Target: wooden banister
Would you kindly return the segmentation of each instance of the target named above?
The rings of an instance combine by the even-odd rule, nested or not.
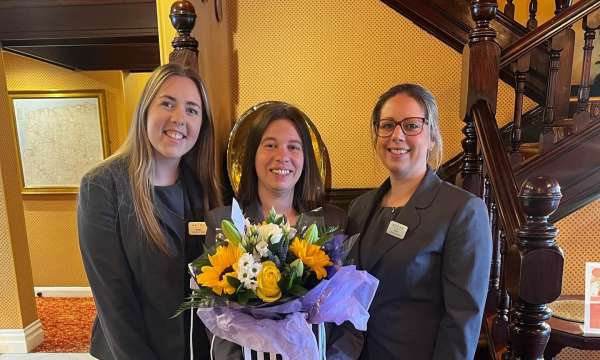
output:
[[[492,186],[496,195],[496,205],[499,211],[499,218],[504,227],[506,239],[509,247],[517,242],[516,232],[524,222],[525,218],[518,202],[518,194],[516,181],[514,176],[502,142],[495,118],[488,104],[484,100],[480,100],[472,106],[470,114],[475,125],[478,141],[482,151]]]
[[[600,2],[596,0],[581,0],[561,13],[518,40],[503,50],[501,54],[500,68],[503,68],[544,42],[550,39],[571,26],[586,15],[600,8]]]

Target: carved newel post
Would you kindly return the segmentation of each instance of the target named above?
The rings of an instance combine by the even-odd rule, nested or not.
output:
[[[510,248],[507,258],[507,287],[513,301],[510,313],[510,357],[514,359],[543,359],[543,354],[550,335],[550,328],[546,322],[552,314],[546,305],[557,299],[561,292],[564,259],[562,251],[557,245],[555,239],[559,230],[548,221],[548,217],[557,209],[562,196],[558,182],[548,177],[539,176],[522,183],[519,196],[522,208],[527,217],[526,222],[517,233],[518,243]]]
[[[188,1],[175,1],[171,7],[170,14],[170,19],[173,26],[177,31],[178,35],[172,40],[172,47],[175,49],[170,53],[169,60],[170,63],[176,63],[198,70],[198,42],[195,38],[191,36],[191,32],[194,26],[197,17],[193,5]]]
[[[478,153],[476,130],[470,115],[471,107],[478,101],[483,99],[488,103],[493,113],[495,114],[497,95],[500,53],[500,48],[496,40],[496,31],[490,26],[490,22],[495,18],[497,10],[497,2],[493,0],[471,0],[471,15],[476,25],[469,33],[469,44],[464,48],[463,57],[460,116],[466,124],[462,131],[464,135],[462,142],[464,154],[462,169],[458,182],[464,189],[482,197],[483,180],[482,169],[482,161]]]

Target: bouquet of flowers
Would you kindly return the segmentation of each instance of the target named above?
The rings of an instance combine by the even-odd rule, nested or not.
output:
[[[220,223],[222,233],[215,246],[188,266],[194,279],[192,296],[179,309],[199,308],[197,314],[211,333],[222,338],[253,350],[280,354],[285,358],[323,359],[325,345],[324,322],[334,322],[338,324],[350,320],[358,330],[366,330],[368,310],[378,284],[376,279],[364,271],[357,271],[354,266],[342,266],[342,261],[350,246],[343,235],[334,235],[335,228],[318,229],[316,223],[296,228],[291,226],[284,217],[271,210],[264,222],[253,225],[246,219],[232,215],[234,221],[224,220]],[[318,344],[309,324],[320,324]]]

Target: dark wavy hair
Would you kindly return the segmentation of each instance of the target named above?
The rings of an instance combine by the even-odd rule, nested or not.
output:
[[[304,160],[302,172],[294,188],[293,205],[296,211],[303,212],[322,206],[324,195],[324,185],[320,175],[311,141],[310,133],[304,115],[297,107],[281,102],[276,102],[263,106],[259,119],[252,127],[249,132],[242,160],[242,170],[237,198],[243,209],[255,202],[260,202],[258,195],[258,178],[255,166],[255,157],[263,135],[269,125],[276,120],[287,119],[293,124],[301,139]]]

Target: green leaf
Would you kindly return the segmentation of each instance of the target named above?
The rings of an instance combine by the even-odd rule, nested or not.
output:
[[[288,292],[293,295],[296,296],[301,296],[305,295],[308,291],[307,289],[300,285],[298,285],[296,284],[291,287]]]
[[[247,304],[249,300],[248,291],[244,290],[240,290],[239,292],[238,290],[237,299],[238,303],[242,305],[246,305]]]
[[[204,266],[211,266],[211,264],[208,258],[199,257],[191,263],[193,267],[198,269],[199,270]]]
[[[314,244],[318,246],[322,246],[327,242],[333,238],[333,234],[329,233],[326,233],[322,235]]]
[[[291,286],[291,284],[290,277],[286,276],[282,276],[282,277],[278,282],[278,287],[284,292],[288,290]]]
[[[240,280],[232,276],[226,276],[227,282],[233,287],[237,289],[241,284]]]

